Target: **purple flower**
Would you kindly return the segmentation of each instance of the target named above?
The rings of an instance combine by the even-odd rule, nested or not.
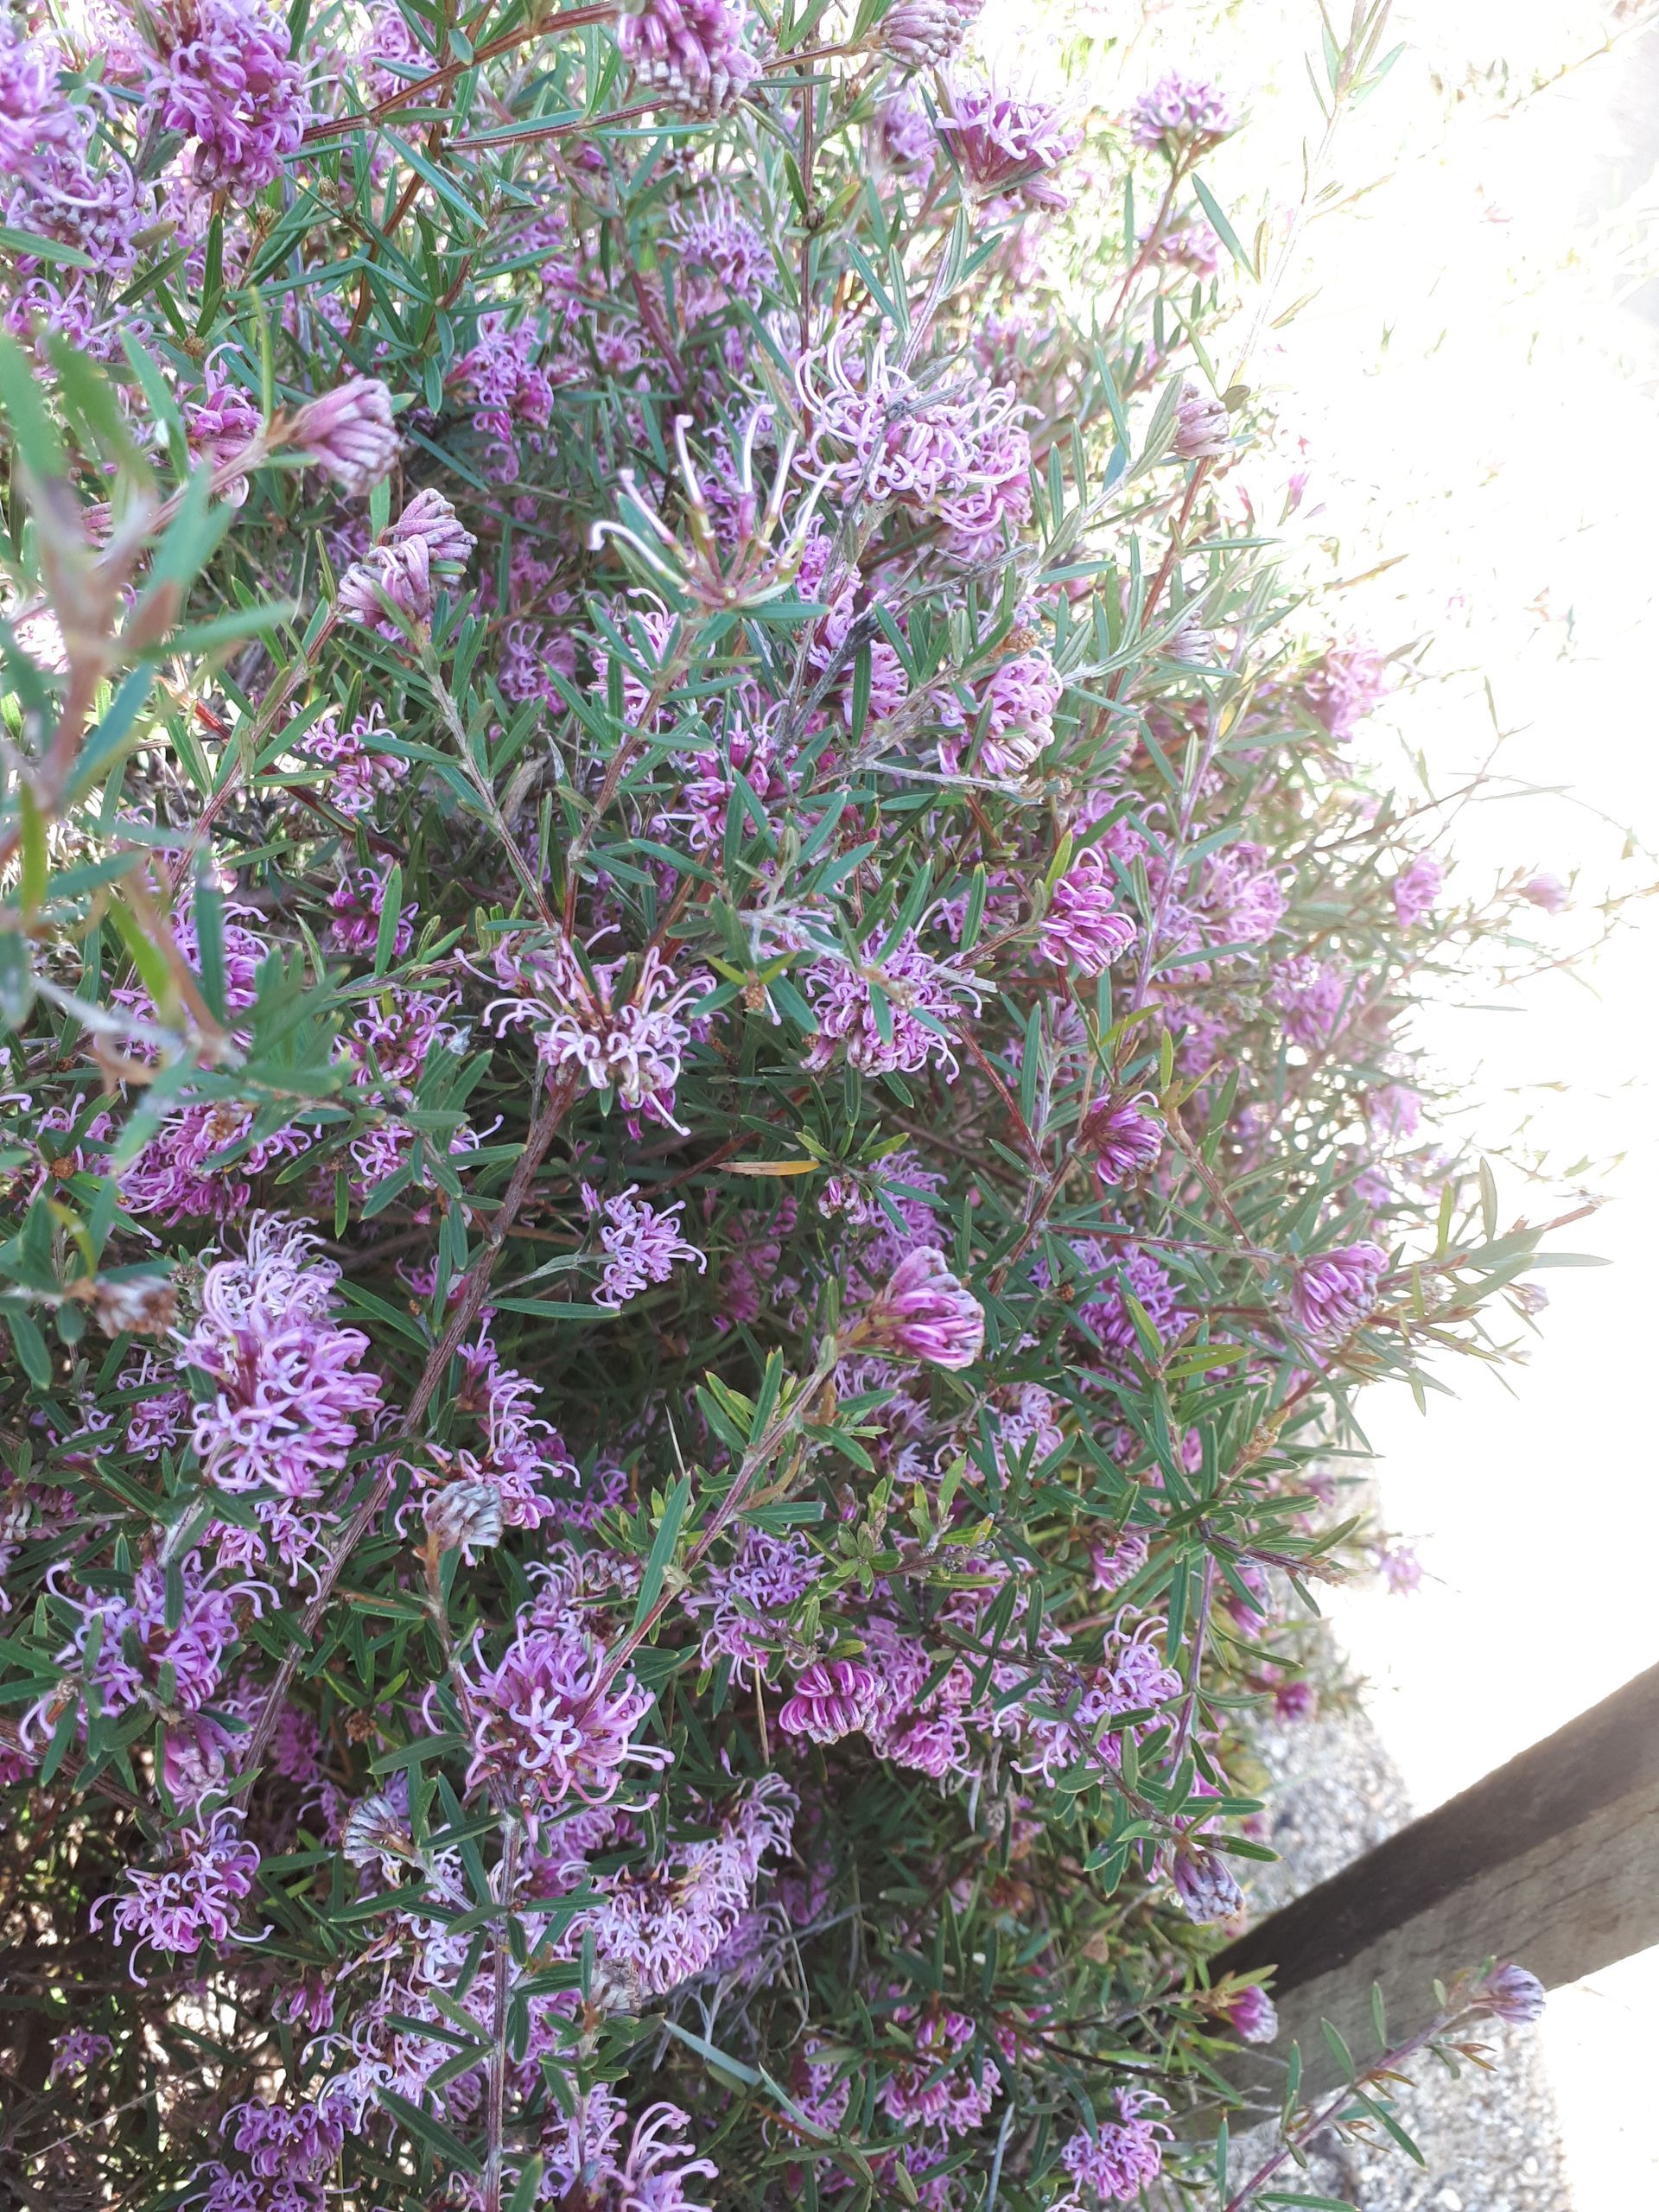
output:
[[[86,126],[65,97],[60,85],[60,71],[67,65],[54,46],[22,37],[16,19],[9,15],[0,25],[0,176],[14,179],[30,178],[48,149],[79,150],[84,142]]]
[[[1431,912],[1444,880],[1444,870],[1440,861],[1431,854],[1421,853],[1393,880],[1390,888],[1396,915],[1402,928],[1413,928]]]
[[[1102,2121],[1094,2135],[1080,2132],[1069,2140],[1061,2152],[1061,2164],[1071,2178],[1072,2188],[1056,2202],[1051,2212],[1090,2212],[1100,2204],[1132,2202],[1161,2173],[1162,2141],[1172,2134],[1166,2125],[1145,2116],[1154,2108],[1163,2109],[1163,2101],[1145,2092],[1127,2089],[1118,2092],[1118,2120]]]
[[[571,1796],[588,1804],[605,1803],[614,1795],[629,1764],[655,1770],[671,1762],[666,1749],[634,1744],[634,1732],[657,1701],[626,1672],[608,1681],[606,1649],[570,1615],[551,1625],[519,1624],[499,1662],[466,1677],[473,1729],[473,1755],[467,1775],[469,1787],[487,1777],[512,1792],[531,1811],[552,1808]]]
[[[105,1713],[118,1713],[144,1700],[194,1713],[211,1700],[219,1684],[225,1656],[239,1642],[236,1600],[250,1599],[257,1613],[264,1586],[244,1582],[225,1591],[207,1586],[200,1559],[194,1554],[181,1564],[181,1592],[175,1624],[168,1625],[166,1572],[159,1560],[143,1560],[134,1572],[130,1597],[110,1592],[84,1600],[80,1625],[58,1655],[59,1665],[78,1664],[99,1689]],[[172,1694],[160,1695],[160,1676],[164,1667],[172,1669]],[[94,1628],[98,1633],[96,1657],[89,1668],[86,1662]]]
[[[1274,1692],[1274,1715],[1279,1720],[1292,1724],[1303,1722],[1312,1718],[1317,1708],[1317,1693],[1312,1684],[1303,1678],[1281,1682]]]
[[[1236,1992],[1225,2005],[1224,2015],[1230,2026],[1244,2042],[1253,2044],[1269,2044],[1276,2038],[1279,2023],[1275,2006],[1267,1991],[1258,1985],[1249,1984]]]
[[[1163,1139],[1160,1125],[1142,1110],[1143,1105],[1154,1103],[1150,1094],[1142,1093],[1132,1097],[1118,1097],[1092,1108],[1080,1125],[1077,1136],[1080,1147],[1096,1156],[1096,1173],[1103,1184],[1112,1187],[1148,1173],[1160,1156]]]
[[[359,868],[343,879],[328,897],[332,918],[329,931],[331,942],[343,952],[365,957],[376,949],[387,885],[386,872],[372,868]],[[403,957],[413,943],[413,923],[418,908],[413,901],[402,908],[394,928],[392,950],[394,957]]]
[[[1520,895],[1529,902],[1551,915],[1558,913],[1567,906],[1569,894],[1567,886],[1553,874],[1540,874],[1523,884]]]
[[[181,1365],[199,1370],[215,1386],[212,1396],[194,1408],[194,1442],[208,1480],[233,1494],[273,1488],[292,1503],[318,1497],[326,1478],[341,1471],[357,1439],[357,1423],[379,1408],[380,1378],[359,1369],[370,1339],[334,1322],[330,1311],[340,1269],[314,1257],[317,1236],[276,1214],[256,1214],[247,1230],[245,1257],[220,1259],[209,1268],[202,1285],[199,1322],[179,1353]]]
[[[1137,1246],[1117,1243],[1109,1248],[1097,1240],[1082,1239],[1071,1246],[1084,1269],[1084,1287],[1075,1312],[1078,1324],[1096,1338],[1112,1364],[1144,1355],[1124,1294],[1133,1298],[1162,1343],[1179,1336],[1195,1317],[1179,1305],[1179,1287],[1160,1262]]]
[[[567,1955],[579,1955],[589,1935],[601,1965],[633,2001],[663,1995],[713,1966],[751,1910],[766,1859],[788,1851],[798,1808],[797,1795],[775,1772],[746,1789],[730,1810],[715,1824],[714,1836],[671,1847],[655,1865],[599,1878],[607,1901],[595,1913],[582,1915],[563,1941]]]
[[[700,1640],[702,1662],[710,1668],[722,1656],[760,1672],[769,1657],[779,1626],[818,1579],[818,1563],[808,1542],[798,1533],[774,1534],[755,1527],[746,1527],[734,1560],[708,1572],[699,1590],[687,1593],[683,1601],[689,1611],[709,1617]]]
[[[1128,1583],[1146,1565],[1150,1554],[1147,1536],[1138,1531],[1126,1531],[1112,1545],[1095,1544],[1090,1550],[1092,1586],[1110,1596]]]
[[[1268,993],[1269,1003],[1282,1015],[1287,1036],[1306,1052],[1315,1052],[1329,1046],[1353,1016],[1358,995],[1351,971],[1339,961],[1319,963],[1309,956],[1297,956],[1274,969]]]
[[[393,424],[391,395],[385,385],[374,378],[356,377],[300,408],[289,424],[288,442],[294,449],[303,453],[353,497],[362,496],[391,470],[401,444]]]
[[[291,56],[289,34],[283,18],[255,0],[173,0],[154,18],[161,52],[156,74],[161,127],[196,141],[192,175],[202,187],[245,202],[282,174],[283,157],[297,150],[310,112],[301,67]]]
[[[1365,1096],[1361,1103],[1369,1122],[1393,1135],[1408,1138],[1416,1133],[1421,1119],[1421,1101],[1418,1092],[1406,1085],[1389,1084]]]
[[[1545,2006],[1545,1988],[1538,1978],[1513,1961],[1499,1962],[1476,1987],[1471,2000],[1476,2006],[1509,2023],[1525,2024],[1537,2021]]]
[[[1303,677],[1302,690],[1307,707],[1335,743],[1347,742],[1359,724],[1391,691],[1385,662],[1370,645],[1353,640],[1332,646]]]
[[[336,2095],[323,2103],[302,2101],[290,2108],[269,2106],[255,2100],[234,2108],[226,2125],[234,2122],[234,2146],[247,2158],[252,2171],[262,2177],[309,2176],[334,2162],[345,2139],[346,2114],[344,2101]]]
[[[257,457],[264,421],[262,409],[251,393],[223,375],[213,361],[205,365],[200,396],[186,401],[182,411],[187,439],[192,454],[207,460],[217,471],[240,454],[248,454],[250,467]],[[232,505],[245,504],[250,487],[245,474],[220,484],[221,492]]]
[[[1178,1845],[1172,1855],[1171,1874],[1178,1898],[1188,1918],[1201,1925],[1229,1920],[1243,1907],[1243,1891],[1224,1856],[1189,1840]]]
[[[207,1830],[181,1833],[182,1856],[160,1874],[135,1867],[127,1872],[125,1891],[113,1896],[112,1934],[137,1938],[130,1969],[135,1980],[143,1980],[137,1969],[137,1952],[147,1946],[177,1955],[194,1954],[204,1941],[226,1942],[235,1929],[241,1903],[251,1891],[261,1859],[257,1848],[239,1834],[235,1816],[224,1813]],[[95,1926],[110,1896],[96,1902],[90,1916]]]
[[[1411,1547],[1390,1543],[1379,1548],[1375,1555],[1375,1566],[1387,1585],[1390,1594],[1412,1595],[1421,1587],[1423,1577],[1423,1567],[1414,1550]]]
[[[48,2078],[48,2088],[65,2075],[85,2071],[113,2053],[112,2039],[101,2032],[73,2026],[58,2034],[52,2041],[52,2062]]]
[[[626,2156],[621,2152],[619,2139],[626,2118],[613,2088],[601,2084],[577,2101],[573,2117],[557,2122],[543,2146],[548,2167],[539,2201],[554,2205],[614,2206],[618,2212],[708,2212],[687,2190],[697,2179],[716,2179],[719,2171],[710,2159],[693,2157],[686,2137],[693,2123],[683,2109],[664,2101],[649,2106],[635,2126]]]
[[[1013,390],[956,373],[922,385],[878,350],[865,362],[848,360],[848,338],[840,334],[822,350],[803,357],[795,373],[803,407],[816,429],[802,463],[804,473],[825,476],[841,498],[899,506],[921,520],[942,524],[951,552],[972,562],[1002,553],[1007,525],[1020,525],[1031,517],[1030,441],[1022,419],[1028,411]]]
[[[954,695],[941,702],[941,711],[958,725],[938,746],[940,762],[946,773],[955,774],[977,737],[977,772],[985,776],[1021,777],[1054,740],[1054,716],[1065,687],[1047,653],[1037,649],[1001,662],[976,698],[972,728],[962,727],[961,711]]]
[[[954,54],[982,12],[985,0],[894,0],[877,28],[881,46],[907,71],[938,67]]]
[[[380,723],[378,706],[358,718],[346,733],[338,729],[339,708],[331,707],[313,723],[299,743],[302,757],[327,767],[327,793],[332,805],[353,819],[372,812],[378,798],[394,791],[408,773],[410,763],[401,756],[370,747],[369,737],[391,735]]]
[[[1198,151],[1212,146],[1237,129],[1239,118],[1227,95],[1211,83],[1172,71],[1136,99],[1130,111],[1130,129],[1135,143],[1146,149],[1161,149],[1172,154],[1186,150]]]
[[[1082,136],[1077,129],[1060,124],[1056,109],[1043,102],[1018,99],[991,86],[952,90],[949,111],[939,117],[938,130],[953,150],[969,183],[982,194],[1014,195],[1033,206],[1059,210],[1070,205],[1070,196],[1049,175],[1076,153]]]
[[[1096,847],[1087,847],[1054,885],[1039,931],[1037,950],[1040,957],[1059,966],[1074,965],[1086,976],[1098,976],[1136,943],[1140,931],[1133,918],[1117,909],[1116,884],[1108,861]]]
[[[980,1357],[984,1337],[984,1309],[950,1269],[942,1253],[930,1245],[913,1249],[899,1263],[884,1288],[867,1307],[858,1325],[859,1338],[866,1344],[908,1355],[951,1370],[966,1369]]]
[[[602,1201],[590,1185],[582,1185],[582,1199],[591,1213],[604,1213],[599,1239],[608,1257],[594,1302],[619,1310],[652,1284],[668,1282],[677,1261],[690,1260],[703,1273],[707,1257],[682,1236],[683,1201],[665,1209],[656,1209],[635,1198],[636,1185]]]
[[[709,988],[702,976],[681,983],[654,945],[648,948],[626,992],[620,988],[630,963],[626,958],[603,963],[579,957],[568,939],[517,950],[504,943],[495,954],[495,972],[508,991],[487,1010],[505,1009],[497,1020],[498,1033],[512,1025],[529,1024],[535,1029],[537,1054],[552,1080],[571,1072],[595,1090],[617,1092],[632,1121],[644,1115],[675,1129],[674,1096],[690,1033],[682,1011]]]
[[[641,82],[664,93],[667,103],[695,117],[714,118],[737,104],[760,73],[760,64],[745,50],[743,18],[731,0],[632,0],[620,17],[615,34],[619,48]]]
[[[1363,1324],[1376,1306],[1380,1281],[1388,1270],[1388,1255],[1375,1243],[1365,1243],[1335,1249],[1303,1263],[1297,1271],[1291,1294],[1291,1310],[1297,1325],[1317,1344],[1328,1345],[1341,1343]]]
[[[829,1745],[861,1728],[876,1698],[876,1678],[868,1668],[850,1660],[813,1663],[797,1677],[793,1694],[779,1712],[779,1726],[789,1734],[807,1736],[820,1745]]]
[[[819,1025],[804,1064],[815,1072],[830,1065],[840,1044],[849,1064],[864,1073],[917,1072],[932,1063],[955,1075],[957,1064],[950,1049],[950,1034],[969,1002],[976,1012],[982,993],[971,977],[924,951],[913,930],[906,930],[894,944],[882,951],[883,932],[875,932],[865,940],[857,967],[843,958],[818,960],[809,970],[805,984]]]

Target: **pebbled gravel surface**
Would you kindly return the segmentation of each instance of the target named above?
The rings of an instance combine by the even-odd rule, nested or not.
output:
[[[1363,2212],[1573,2212],[1552,2097],[1537,2049],[1535,2031],[1494,2024],[1489,2035],[1495,2071],[1471,2070],[1455,2082],[1432,2059],[1418,2062],[1411,2090],[1401,2092],[1397,2117],[1425,2155],[1420,2169],[1399,2150],[1339,2144],[1332,2136],[1317,2144],[1305,2176],[1282,2170],[1274,2182],[1287,2190],[1347,2200]],[[1312,1887],[1406,1823],[1412,1811],[1402,1779],[1363,1708],[1270,1732],[1261,1750],[1274,1777],[1269,1842],[1281,1855],[1278,1865],[1262,1866],[1251,1883],[1251,1903],[1262,1913]],[[1273,2147],[1271,2133],[1258,2129],[1236,2144],[1234,2172],[1241,2183]]]

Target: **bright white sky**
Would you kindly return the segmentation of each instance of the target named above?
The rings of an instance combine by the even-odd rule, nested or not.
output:
[[[1579,877],[1581,910],[1542,926],[1565,949],[1592,934],[1586,907],[1659,878],[1659,867],[1621,859],[1624,827],[1659,845],[1659,750],[1655,734],[1655,522],[1659,507],[1659,31],[1598,0],[1406,0],[1394,22],[1408,50],[1346,138],[1338,168],[1348,185],[1377,188],[1309,232],[1306,273],[1287,293],[1319,292],[1255,368],[1306,452],[1331,575],[1359,576],[1391,555],[1407,558],[1344,599],[1344,617],[1387,647],[1428,636],[1427,681],[1392,709],[1395,740],[1424,753],[1441,786],[1484,756],[1493,728],[1481,684],[1490,678],[1507,772],[1554,794],[1467,810],[1457,823],[1454,895],[1520,863]],[[1497,1147],[1522,1124],[1562,1171],[1587,1155],[1611,1204],[1569,1240],[1616,1264],[1546,1276],[1553,1302],[1530,1364],[1509,1381],[1465,1372],[1423,1420],[1404,1396],[1368,1407],[1386,1515],[1418,1547],[1429,1578],[1415,1599],[1353,1591],[1336,1602],[1337,1629],[1371,1685],[1370,1708],[1419,1807],[1437,1803],[1659,1659],[1659,1422],[1647,1396],[1659,1306],[1659,1154],[1653,1105],[1659,1055],[1659,899],[1578,980],[1542,976],[1492,1010],[1432,1009],[1422,1033],[1470,1099],[1470,1126]],[[1248,239],[1261,191],[1290,198],[1313,106],[1299,57],[1318,41],[1314,0],[1239,0],[1230,9],[1154,0],[1147,28],[1093,95],[1110,111],[1166,66],[1190,67],[1227,81],[1251,112],[1251,130],[1211,163],[1209,179]],[[1566,2138],[1576,2212],[1624,2212],[1659,2202],[1659,2152],[1646,2126],[1659,1972],[1656,1952],[1554,1998],[1541,2031]],[[1100,22],[1095,8],[990,0],[981,42],[1020,78],[1052,81],[1055,21]],[[1543,1212],[1516,1170],[1497,1165],[1504,1215]]]

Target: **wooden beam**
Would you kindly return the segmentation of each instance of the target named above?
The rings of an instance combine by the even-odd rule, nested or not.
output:
[[[1215,1974],[1271,1967],[1282,2028],[1274,2047],[1247,2056],[1238,2073],[1240,2086],[1269,2089],[1294,2039],[1300,2043],[1312,2093],[1338,2080],[1318,2024],[1329,2018],[1360,2058],[1371,2055],[1370,1987],[1382,1985],[1391,2037],[1408,2034],[1426,2023],[1434,2008],[1430,1984],[1497,1955],[1513,1959],[1554,1988],[1659,1942],[1659,1665],[1238,1938],[1212,1961]]]

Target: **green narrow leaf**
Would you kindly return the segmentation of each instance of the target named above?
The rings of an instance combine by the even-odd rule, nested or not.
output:
[[[659,1597],[669,1563],[672,1557],[690,1493],[690,1478],[680,1477],[671,1490],[641,1581],[633,1617],[632,1633],[639,1634]]]
[[[1224,212],[1202,179],[1194,174],[1192,179],[1194,190],[1211,225],[1239,267],[1249,268],[1251,264]]]

